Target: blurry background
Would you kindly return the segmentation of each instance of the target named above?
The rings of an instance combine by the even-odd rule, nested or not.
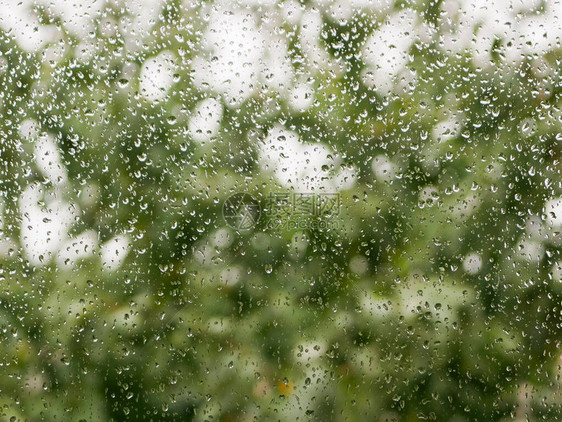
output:
[[[0,399],[2,420],[384,421],[561,421],[562,287],[562,132],[561,65],[562,7],[559,1],[351,0],[125,1],[1,0],[0,5]],[[259,222],[244,231],[231,228],[223,217],[223,203],[236,192],[246,192],[268,211],[268,198],[288,194],[339,195],[338,212],[322,215],[262,212]],[[297,218],[303,223],[294,229],[280,223]]]

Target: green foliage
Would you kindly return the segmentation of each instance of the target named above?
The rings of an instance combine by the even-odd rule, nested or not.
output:
[[[329,6],[303,5],[303,13],[317,13],[321,24],[314,57],[302,25],[280,15],[281,6],[231,6],[257,19],[257,32],[274,33],[260,62],[278,39],[285,39],[292,78],[280,88],[266,70],[251,76],[249,91],[231,96],[224,86],[237,81],[197,82],[208,69],[196,66],[200,59],[218,67],[223,59],[200,47],[216,14],[208,2],[166,2],[144,35],[127,32],[125,23],[138,13],[115,0],[94,17],[89,56],[83,57],[84,39],[65,28],[65,21],[47,7],[41,10],[42,23],[56,26],[58,36],[37,50],[24,49],[5,26],[0,41],[1,73],[0,169],[3,229],[0,238],[0,405],[7,420],[186,420],[451,421],[560,420],[561,301],[562,289],[560,217],[548,206],[561,197],[561,70],[559,46],[551,46],[546,54],[520,54],[516,61],[506,59],[507,40],[491,40],[485,66],[478,62],[474,49],[451,50],[442,46],[446,24],[440,1],[415,6],[417,17],[429,27],[431,36],[417,36],[406,52],[411,56],[388,90],[368,85],[369,64],[363,47],[388,17],[410,3],[383,11],[360,7],[345,21],[331,15]],[[251,230],[234,230],[223,219],[223,203],[235,192],[248,192],[263,205],[272,194],[302,192],[303,181],[317,198],[334,192],[325,187],[344,173],[352,182],[338,185],[341,206],[336,215],[308,217],[303,229],[271,224],[277,217],[264,211]],[[281,126],[299,136],[301,144],[331,151],[318,169],[312,153],[272,150],[284,164],[289,183],[262,163],[268,135]],[[164,51],[174,61],[171,86],[146,93],[142,66]],[[193,129],[197,106],[212,97],[222,106],[219,129],[210,134]],[[292,100],[298,80],[309,88],[313,100],[301,109]],[[308,157],[305,176],[291,177],[292,165]],[[42,137],[52,140],[55,150],[41,149]],[[232,51],[246,51],[233,40]],[[289,145],[289,134],[276,139]],[[202,119],[216,116],[204,110]]]

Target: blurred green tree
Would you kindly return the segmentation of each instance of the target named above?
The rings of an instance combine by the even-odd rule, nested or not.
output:
[[[310,420],[451,421],[560,420],[562,289],[561,77],[559,3],[549,1],[526,8],[499,1],[472,5],[468,2],[270,1],[180,1],[140,3],[116,0],[71,4],[27,1],[2,5],[0,16],[0,143],[2,231],[0,237],[0,397],[2,416],[10,420]],[[244,191],[261,206],[259,220],[247,230],[236,230],[223,215],[224,202]]]

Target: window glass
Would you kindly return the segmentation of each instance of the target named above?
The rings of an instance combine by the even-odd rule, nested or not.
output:
[[[562,360],[562,3],[558,0],[74,0],[0,0],[0,420],[16,421],[561,421]]]

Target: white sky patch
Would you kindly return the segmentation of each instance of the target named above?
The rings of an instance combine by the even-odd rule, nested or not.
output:
[[[173,77],[175,70],[175,59],[173,54],[168,51],[163,51],[158,56],[147,59],[142,66],[139,79],[139,85],[141,94],[150,101],[156,101],[163,100],[167,95],[174,82]]]
[[[126,7],[130,14],[122,19],[119,24],[120,31],[125,37],[125,43],[127,50],[136,51],[142,48],[142,44],[141,40],[149,36],[153,27],[158,21],[158,17],[163,6],[165,0],[125,0]]]
[[[555,47],[562,34],[562,23],[559,19],[562,15],[562,3],[558,0],[545,0],[544,9],[538,13],[530,12],[540,6],[537,0],[525,1],[499,0],[475,0],[469,1],[445,0],[442,5],[443,14],[442,25],[443,29],[442,33],[443,49],[457,52],[467,49],[471,49],[473,53],[473,59],[476,65],[486,67],[491,64],[490,57],[492,45],[496,39],[502,40],[502,47],[507,62],[516,62],[522,60],[523,54],[534,53],[541,54]],[[506,45],[511,42],[511,46]]]
[[[88,39],[89,40],[84,40],[78,44],[74,51],[74,53],[78,61],[82,63],[88,63],[93,57],[95,53],[95,45],[93,41]]]
[[[84,38],[95,29],[95,19],[99,18],[106,0],[83,0],[79,1],[57,0],[39,0],[35,1],[29,0],[20,1],[10,0],[0,0],[0,25],[3,29],[12,33],[21,48],[29,52],[36,52],[57,38],[58,31],[54,25],[43,25],[39,23],[38,15],[32,9],[37,5],[45,7],[48,13],[61,18],[62,23],[65,29],[77,37]]]
[[[4,199],[0,197],[0,255],[5,255],[12,246],[13,241],[12,243],[8,238],[7,240],[4,234]]]
[[[558,283],[562,283],[562,261],[559,261],[552,265],[552,277],[554,281]]]
[[[265,49],[264,66],[261,76],[262,82],[270,88],[268,89],[278,92],[285,91],[294,79],[294,72],[289,55],[287,43],[285,39],[278,37],[269,41],[266,50]]]
[[[325,145],[318,143],[305,143],[300,140],[297,134],[282,127],[278,126],[271,130],[265,139],[260,145],[259,159],[263,169],[273,171],[278,181],[286,187],[295,189],[299,192],[308,192],[317,190],[330,191],[341,189],[352,185],[355,181],[355,172],[353,168],[341,169],[335,175],[323,170],[323,166],[338,165],[334,160],[332,151]]]
[[[6,238],[3,231],[4,229],[4,200],[0,196],[0,255],[7,255],[10,249],[18,248],[11,239]]]
[[[404,9],[394,14],[373,33],[366,42],[363,48],[364,59],[369,66],[365,73],[369,80],[365,82],[384,93],[389,92],[392,88],[394,78],[407,63],[409,59],[408,54],[409,50],[415,39],[416,33],[416,23],[417,19],[415,13],[409,9]]]
[[[418,206],[421,208],[427,207],[431,207],[436,204],[439,198],[439,194],[437,189],[432,186],[425,186],[419,193],[419,199]]]
[[[118,235],[108,241],[101,246],[100,251],[102,266],[109,271],[113,271],[117,269],[122,265],[127,254],[130,248],[130,239],[125,235]]]
[[[419,307],[424,308],[428,303],[431,310],[435,313],[435,317],[442,321],[448,320],[451,323],[457,319],[456,308],[472,298],[466,295],[463,288],[458,286],[435,285],[428,283],[418,283],[414,282],[402,286],[399,290],[399,305],[403,316],[410,317],[414,317],[419,314]]]
[[[328,9],[331,17],[336,20],[346,21],[350,19],[353,15],[356,9],[353,4],[353,0],[337,0],[332,3]]]
[[[356,4],[361,7],[368,7],[373,11],[379,13],[386,13],[390,10],[394,3],[394,0],[352,0],[352,4]]]
[[[57,37],[58,32],[54,25],[40,25],[37,14],[32,11],[35,2],[28,0],[21,2],[13,0],[0,0],[0,27],[10,35],[14,37],[19,46],[27,52],[34,52],[38,51]]]
[[[271,6],[276,4],[278,0],[238,0],[240,3],[249,6]],[[228,4],[231,1],[232,0],[227,0],[224,2]]]
[[[323,69],[330,68],[330,59],[328,54],[319,43],[320,35],[322,28],[322,18],[319,9],[308,9],[303,15],[301,19],[300,38],[300,44],[305,58],[311,71],[316,71]]]
[[[361,275],[365,274],[368,270],[368,262],[367,258],[361,255],[357,255],[353,257],[352,257],[349,264],[350,269],[355,273]]]
[[[59,151],[57,147],[55,138],[49,134],[42,134],[36,139],[34,150],[35,156],[35,160],[39,169],[43,176],[51,180],[56,185],[68,182],[67,181],[67,174],[65,166],[63,165]]]
[[[482,202],[480,198],[476,194],[472,193],[467,195],[464,199],[458,201],[458,202],[454,207],[452,211],[453,215],[461,220],[465,220],[476,211]]]
[[[516,248],[517,256],[521,259],[528,261],[537,263],[541,260],[544,253],[544,246],[540,242],[527,239],[524,237],[517,243]]]
[[[212,263],[214,258],[218,255],[217,249],[207,244],[199,244],[194,250],[193,258],[200,264],[204,265],[208,265]]]
[[[336,174],[333,181],[332,185],[336,191],[345,190],[352,188],[355,184],[357,179],[357,171],[355,167],[351,166],[344,167],[342,166]]]
[[[212,240],[213,245],[219,248],[225,248],[229,247],[232,243],[234,239],[232,232],[228,229],[224,228],[221,228],[214,233]]]
[[[230,318],[210,318],[207,322],[207,327],[209,332],[217,334],[224,333],[232,333],[232,323]]]
[[[545,234],[543,230],[544,229],[543,225],[539,216],[532,215],[527,217],[525,225],[525,231],[529,238],[538,239],[544,238]]]
[[[547,224],[556,228],[562,227],[562,197],[548,200],[544,207],[544,213],[546,214],[546,218]]]
[[[29,141],[39,136],[39,125],[37,121],[33,119],[24,119],[20,124],[18,128],[18,134],[24,139]]]
[[[208,26],[202,38],[202,48],[208,52],[204,57],[196,57],[193,63],[193,69],[195,73],[194,83],[203,89],[208,85],[211,89],[224,95],[227,104],[238,105],[252,95],[263,68],[261,61],[265,50],[265,39],[262,31],[258,28],[255,15],[248,10],[235,8],[213,7]]]
[[[295,350],[295,356],[296,360],[304,363],[316,360],[323,356],[327,349],[326,343],[323,341],[315,341],[313,342],[309,342],[302,344],[298,345]]]
[[[105,0],[77,0],[73,1],[65,0],[44,0],[40,2],[45,5],[49,11],[60,17],[66,30],[79,37],[86,37],[89,33],[95,29],[94,20],[100,17],[103,8],[105,4]]]
[[[388,9],[394,4],[394,0],[334,0],[329,9],[330,15],[333,19],[338,20],[346,21],[352,18],[353,14],[366,9],[371,13],[375,13],[379,14],[388,13]]]
[[[230,266],[221,272],[220,279],[223,284],[229,286],[237,285],[240,281],[242,276],[242,272],[239,267],[234,266]]]
[[[12,240],[6,237],[3,231],[4,229],[4,199],[0,196],[0,255],[7,255],[10,249],[15,249],[17,247]]]
[[[42,266],[48,263],[68,237],[68,231],[72,225],[77,214],[75,207],[61,200],[52,192],[45,193],[42,187],[38,182],[25,187],[19,201],[19,205],[22,221],[20,235],[26,259],[35,266]],[[39,204],[43,199],[43,204]]]
[[[193,140],[200,143],[208,141],[218,133],[223,113],[223,108],[221,102],[213,98],[207,98],[198,103],[195,108],[189,121],[189,131]]]
[[[305,83],[297,83],[291,90],[289,94],[289,104],[293,110],[300,112],[304,112],[313,104],[314,100],[314,91],[310,85]]]
[[[461,121],[457,116],[452,116],[448,119],[440,122],[433,127],[432,131],[432,135],[434,139],[441,143],[445,143],[454,138],[457,137],[460,132],[461,128]]]
[[[376,178],[380,181],[389,181],[394,179],[395,175],[395,166],[389,158],[384,155],[379,155],[374,157],[371,163],[372,170]]]
[[[482,260],[481,256],[477,253],[469,253],[464,259],[463,264],[463,268],[465,272],[472,275],[477,274],[481,270],[482,266]]]
[[[363,313],[374,319],[382,319],[388,316],[394,311],[392,303],[389,303],[389,300],[375,295],[371,293],[366,292],[361,295],[361,303],[360,305]]]
[[[300,20],[303,13],[304,7],[294,0],[289,0],[279,4],[280,6],[283,20],[293,25],[297,24]]]
[[[262,168],[273,171],[278,181],[287,187],[307,188],[309,183],[317,184],[319,179],[318,174],[322,172],[322,166],[331,164],[327,157],[330,153],[327,147],[320,144],[307,146],[301,141],[296,133],[278,126],[271,130],[265,140],[260,146],[260,160],[262,164]]]
[[[98,237],[96,232],[92,230],[86,231],[71,239],[70,239],[63,244],[57,256],[57,265],[62,268],[74,268],[79,260],[92,256],[98,247]]]

